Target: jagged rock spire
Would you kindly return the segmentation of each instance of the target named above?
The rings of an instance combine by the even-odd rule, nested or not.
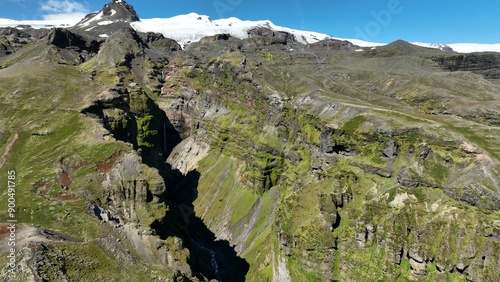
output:
[[[102,10],[104,14],[113,18],[113,17],[118,20],[122,20],[128,22],[139,21],[139,18],[134,8],[123,0],[114,0],[110,3],[105,5]],[[114,14],[113,10],[117,12]]]
[[[123,0],[113,0],[106,4],[105,4],[101,10],[87,15],[77,24],[71,28],[73,32],[87,36],[97,40],[101,40],[107,38],[119,30],[126,28],[131,28],[130,23],[140,20],[134,8]]]
[[[139,18],[134,8],[123,0],[113,0],[109,3],[104,5],[103,10],[93,13],[89,14],[81,21],[75,26],[80,27],[85,27],[87,28],[98,25],[105,25],[110,24],[116,22],[130,22],[139,21]]]

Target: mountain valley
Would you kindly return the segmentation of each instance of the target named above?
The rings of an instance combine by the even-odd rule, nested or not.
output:
[[[0,28],[0,176],[16,171],[16,275],[10,274],[7,240],[0,240],[0,281],[500,281],[500,52],[457,53],[422,47],[400,40],[384,46],[365,47],[331,37],[312,41],[265,24],[243,29],[244,39],[225,33],[204,36],[201,40],[179,42],[160,33],[137,28],[142,25],[132,6],[121,0],[113,0],[98,12],[90,14],[73,27],[40,29],[25,26]],[[0,237],[7,238],[8,234],[7,209],[1,209]],[[7,206],[8,190],[1,189],[2,205]]]

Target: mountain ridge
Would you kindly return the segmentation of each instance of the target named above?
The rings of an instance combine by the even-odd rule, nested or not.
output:
[[[217,34],[226,33],[241,39],[246,38],[248,30],[258,27],[268,27],[275,31],[283,31],[293,34],[299,43],[306,44],[314,43],[326,39],[333,39],[349,41],[358,46],[375,48],[379,46],[387,45],[388,43],[369,42],[357,39],[340,38],[317,32],[300,30],[278,26],[267,20],[251,21],[243,20],[233,17],[222,19],[213,20],[208,16],[195,13],[174,16],[169,18],[159,18],[141,19],[131,5],[121,0],[114,0],[104,5],[103,9],[89,14],[79,21],[56,20],[50,21],[38,20],[19,21],[7,19],[0,19],[0,27],[16,27],[31,26],[35,28],[49,28],[56,27],[73,28],[90,31],[96,35],[104,38],[109,36],[102,27],[111,24],[129,23],[136,30],[142,32],[161,32],[165,37],[174,39],[182,46],[195,42],[206,36],[212,36]],[[411,42],[415,45],[449,52],[453,51],[461,53],[484,52],[500,52],[500,44],[452,43],[447,44]]]
[[[227,33],[209,36],[183,47],[160,33],[136,31],[125,20],[96,17],[99,13],[87,17],[95,20],[85,27],[41,29],[0,28],[0,156],[0,175],[16,169],[17,277],[9,276],[8,223],[0,221],[0,267],[0,281],[362,281],[500,281],[500,129],[500,53],[458,54],[416,46],[401,40],[377,48],[357,46],[350,42],[327,38],[304,46],[292,33],[270,29],[271,23],[249,29],[242,40]],[[212,24],[211,18],[191,16],[202,25]],[[0,218],[8,218],[6,209],[0,211]],[[9,197],[3,188],[0,199]]]

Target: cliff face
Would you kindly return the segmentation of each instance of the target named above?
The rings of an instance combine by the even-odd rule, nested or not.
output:
[[[434,59],[443,69],[451,71],[468,71],[479,74],[483,75],[486,79],[491,80],[498,81],[500,78],[500,71],[499,67],[500,63],[500,55],[497,53],[474,53],[472,54],[463,54]]]
[[[72,281],[142,279],[157,281],[280,281],[439,280],[497,281],[500,264],[500,150],[498,121],[500,87],[493,83],[497,54],[456,55],[417,47],[400,41],[383,48],[356,52],[359,48],[347,42],[330,40],[303,46],[292,35],[263,28],[251,30],[249,39],[240,40],[224,34],[208,37],[181,50],[179,45],[157,33],[141,34],[125,26],[127,21],[108,27],[109,37],[99,39],[84,29],[55,30],[29,35],[10,29],[0,30],[5,51],[0,58],[0,75],[2,103],[0,133],[3,154],[0,171],[16,170],[19,176],[17,219],[19,223],[18,251],[19,281],[42,280]],[[2,278],[9,279],[6,256],[1,256]],[[5,225],[1,225],[0,236],[6,236]],[[9,251],[3,242],[0,253]]]
[[[266,279],[266,269],[271,270],[273,277],[288,277],[292,280],[313,279],[369,280],[374,278],[387,280],[406,279],[464,279],[479,281],[493,277],[497,266],[497,223],[493,216],[499,209],[498,163],[490,154],[449,130],[470,125],[490,127],[448,115],[426,115],[404,102],[395,107],[392,100],[364,93],[365,97],[378,98],[377,105],[368,105],[351,99],[360,96],[363,91],[349,89],[346,85],[362,83],[355,71],[335,72],[325,83],[337,84],[332,92],[317,89],[300,79],[306,71],[300,70],[294,75],[291,61],[302,66],[324,69],[312,55],[284,53],[278,49],[269,52],[245,53],[238,51],[228,54],[224,52],[185,66],[187,77],[173,76],[166,80],[166,87],[157,101],[169,117],[176,120],[180,131],[191,133],[186,141],[177,146],[168,161],[174,166],[186,171],[188,160],[199,160],[197,170],[202,173],[198,186],[198,198],[194,203],[195,211],[218,237],[229,240],[250,265],[248,280]],[[204,43],[185,50],[186,61],[208,45]],[[387,91],[397,79],[394,75],[379,91]],[[212,145],[212,151],[199,153],[207,143]],[[247,195],[249,186],[257,195]],[[377,75],[362,73],[365,78]],[[280,68],[287,63],[286,72]],[[174,64],[173,69],[183,68]]]

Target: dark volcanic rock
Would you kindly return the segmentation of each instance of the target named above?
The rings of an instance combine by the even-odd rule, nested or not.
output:
[[[98,53],[102,41],[93,40],[85,36],[74,33],[66,29],[56,28],[51,30],[46,39],[46,44],[55,46],[55,49],[57,53],[58,63],[65,64],[78,64],[87,61]]]
[[[389,170],[382,168],[377,167],[362,163],[351,163],[356,166],[371,174],[373,174],[386,178],[391,178],[393,175],[393,173]]]
[[[105,5],[101,11],[89,14],[81,21],[76,26],[94,26],[100,23],[107,21],[113,21],[130,22],[139,21],[139,18],[133,7],[122,0],[113,0],[112,2]]]
[[[17,28],[7,27],[5,28],[0,28],[0,36],[3,36],[8,37],[14,39],[14,38],[21,39],[27,39],[31,38],[31,35]]]
[[[104,6],[102,11],[104,16],[109,20],[119,20],[129,22],[138,21],[140,20],[136,12],[133,7],[122,0],[113,0],[112,2]]]
[[[432,149],[427,146],[427,144],[423,143],[419,145],[419,155],[422,160],[424,160],[432,153]]]
[[[415,188],[419,186],[420,184],[418,177],[417,177],[412,173],[407,170],[404,170],[398,175],[397,180],[398,178],[398,183],[404,187],[408,187]]]
[[[237,50],[241,50],[243,43],[241,39],[234,37],[229,34],[215,34],[217,35],[203,37],[197,42],[191,43],[186,46],[186,50],[190,49],[191,51],[196,52],[210,53],[214,54],[218,52],[222,52],[226,53],[233,52]]]
[[[75,32],[84,33],[96,39],[99,38],[106,38],[118,30],[125,28],[130,27],[130,22],[139,21],[139,18],[133,7],[122,0],[113,0],[113,1],[105,5],[101,11],[89,14],[71,29],[75,31]]]
[[[252,29],[247,32],[250,38],[251,37],[273,37],[274,35],[274,31],[269,28],[261,27],[257,27]]]
[[[446,194],[453,198],[461,201],[473,206],[488,210],[500,210],[500,199],[494,192],[483,186],[479,184],[471,184],[461,188],[451,187],[445,188],[444,191]]]
[[[99,42],[92,40],[88,40],[81,36],[70,31],[65,29],[55,28],[51,32],[48,36],[47,40],[47,44],[56,46],[60,48],[72,49],[77,50],[87,50],[96,53],[99,49]]]
[[[352,50],[362,48],[360,47],[355,45],[348,41],[344,41],[335,39],[325,39],[318,42],[306,45],[304,49],[317,49],[338,50]]]
[[[340,225],[340,221],[341,219],[339,214],[337,210],[336,200],[333,195],[329,194],[319,194],[318,198],[320,209],[320,214],[324,221],[326,226],[332,230],[336,228]]]
[[[226,41],[232,39],[236,39],[229,34],[215,34],[217,35],[204,37],[198,42],[203,43],[211,43],[217,41]]]
[[[438,186],[434,184],[432,184],[424,180],[418,175],[414,172],[411,171],[407,169],[404,169],[398,174],[397,179],[399,184],[404,187],[411,188],[415,188],[420,186],[438,188]]]
[[[146,46],[142,39],[136,31],[131,28],[125,28],[116,32],[111,36],[108,39],[104,45],[100,50],[96,58],[96,62],[100,65],[107,65],[112,67],[119,66],[130,66],[131,61],[135,58],[142,57],[144,56]]]
[[[335,152],[335,148],[336,144],[331,139],[331,135],[333,134],[333,130],[326,130],[322,132],[320,136],[320,148],[322,152],[327,154],[331,154]]]
[[[440,65],[442,69],[450,71],[470,71],[477,74],[483,75],[486,79],[495,80],[500,79],[500,53],[486,52],[480,53],[463,54],[445,57],[435,58],[431,59],[436,62]]]
[[[440,56],[445,52],[437,49],[423,47],[412,44],[403,40],[397,40],[387,45],[378,47],[375,49],[369,49],[361,55],[368,57],[383,57],[406,56]]]
[[[384,156],[389,157],[387,158],[393,159],[396,155],[397,157],[398,145],[394,139],[390,139],[386,144],[385,149],[384,147],[383,152]]]
[[[180,45],[174,40],[172,39],[166,38],[160,33],[149,32],[145,34],[141,34],[141,36],[146,44],[158,49],[170,51],[177,51],[182,49]]]
[[[21,30],[14,28],[9,27],[7,28],[0,28],[0,56],[7,55],[11,54],[19,50],[27,44],[35,39],[29,34]]]
[[[244,39],[245,43],[255,44],[272,45],[287,45],[296,42],[294,35],[286,32],[280,31],[273,31],[272,29],[264,27],[259,27],[251,29],[247,32],[249,38],[245,40]]]

